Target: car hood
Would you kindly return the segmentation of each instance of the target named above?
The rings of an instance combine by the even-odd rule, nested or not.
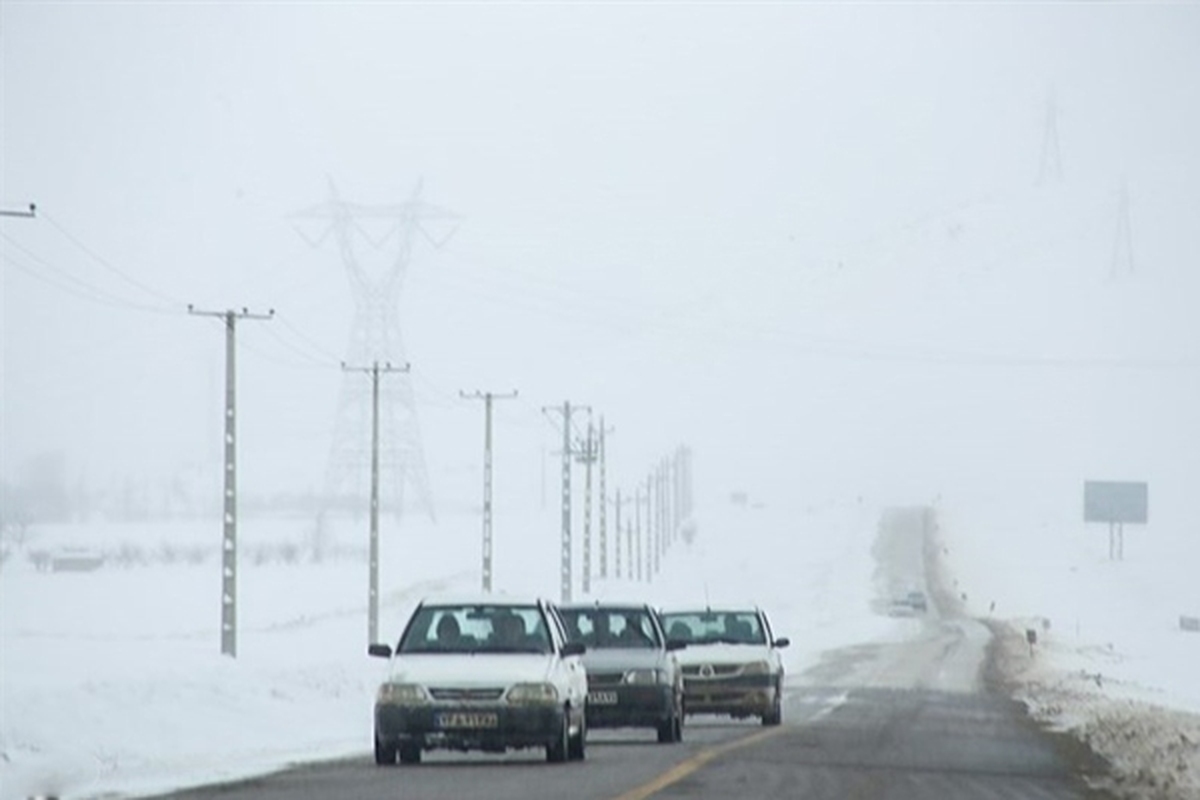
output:
[[[766,660],[772,658],[773,650],[764,644],[735,644],[713,643],[711,644],[690,644],[678,653],[678,658],[681,665],[715,664],[739,664],[753,661]]]
[[[389,681],[399,683],[413,683],[429,686],[495,687],[525,682],[539,682],[547,680],[551,672],[554,656],[539,654],[496,654],[479,653],[456,655],[452,657],[429,655],[406,654],[393,658],[389,672]]]
[[[609,671],[658,668],[663,662],[663,651],[657,649],[631,648],[600,648],[587,650],[582,657],[585,669],[589,671]]]

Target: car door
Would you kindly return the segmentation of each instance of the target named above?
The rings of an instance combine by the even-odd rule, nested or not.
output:
[[[556,671],[560,673],[555,682],[566,687],[567,698],[575,708],[583,708],[586,700],[587,688],[586,673],[580,656],[562,656],[562,649],[568,640],[565,626],[557,608],[551,604],[545,604],[543,610],[551,635],[555,653]]]

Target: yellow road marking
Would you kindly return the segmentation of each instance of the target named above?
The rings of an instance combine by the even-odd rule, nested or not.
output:
[[[715,747],[707,749],[684,761],[650,781],[618,796],[612,800],[645,800],[665,788],[681,780],[718,757],[727,753],[756,743],[781,733],[787,729],[781,726],[764,731]]]

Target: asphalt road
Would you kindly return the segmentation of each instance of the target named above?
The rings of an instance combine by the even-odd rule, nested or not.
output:
[[[253,781],[169,795],[175,800],[362,800],[422,798],[432,800],[571,798],[581,800],[644,800],[648,798],[863,800],[1093,800],[1109,796],[1089,789],[1086,776],[1104,768],[1067,739],[1037,731],[1014,702],[990,689],[984,680],[989,632],[977,622],[938,613],[938,602],[929,614],[911,623],[912,635],[901,642],[871,644],[827,653],[814,668],[789,680],[783,725],[775,728],[703,717],[689,719],[682,744],[658,745],[652,731],[592,731],[583,763],[547,764],[540,749],[501,756],[428,752],[420,765],[377,768],[368,754],[358,759],[304,766]],[[876,550],[880,563],[878,587],[925,585],[926,530],[920,514],[901,513],[884,517]]]

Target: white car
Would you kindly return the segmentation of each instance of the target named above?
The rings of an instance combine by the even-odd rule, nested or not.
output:
[[[524,600],[490,595],[474,598],[424,600],[412,614],[394,651],[386,644],[370,644],[368,654],[391,659],[388,677],[379,688],[374,708],[375,762],[381,765],[418,763],[424,750],[445,749],[499,752],[514,748],[546,747],[547,761],[583,760],[585,752],[587,678],[580,657],[586,648],[581,643],[569,643],[554,605],[542,599]]]
[[[686,642],[688,646],[677,655],[683,671],[685,710],[686,714],[719,714],[739,718],[759,716],[765,726],[781,724],[784,669],[780,650],[791,644],[787,638],[775,638],[765,612],[757,608],[665,612],[660,617],[670,640]]]

